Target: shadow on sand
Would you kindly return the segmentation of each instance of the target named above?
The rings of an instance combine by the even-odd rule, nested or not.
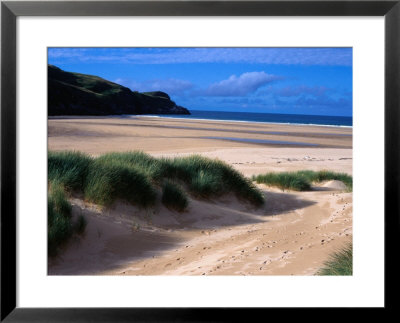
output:
[[[65,247],[57,258],[49,260],[48,275],[97,275],[120,268],[132,261],[151,258],[184,244],[188,239],[188,232],[198,232],[202,230],[214,229],[266,222],[269,216],[283,214],[310,206],[317,202],[299,198],[298,194],[270,192],[265,190],[265,206],[257,208],[236,199],[232,194],[213,201],[191,200],[190,207],[187,212],[181,213],[174,212],[161,205],[157,205],[151,217],[151,225],[141,227],[133,225],[132,217],[138,219],[137,215],[140,214],[140,210],[133,206],[120,203],[108,210],[100,211],[75,205],[72,212],[76,215],[83,214],[87,221],[86,231],[82,237],[74,237]],[[126,220],[130,216],[121,217],[116,215],[123,213],[127,215],[131,214],[130,220]]]
[[[308,207],[317,203],[313,201],[300,198],[296,195],[292,193],[288,193],[282,192],[283,193],[273,192],[266,192],[265,197],[265,202],[267,206],[265,210],[266,211],[265,215],[278,215],[290,212]]]

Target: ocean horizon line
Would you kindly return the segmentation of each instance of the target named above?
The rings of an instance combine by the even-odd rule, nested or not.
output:
[[[281,115],[300,116],[306,116],[325,117],[333,117],[348,118],[352,118],[352,116],[336,115],[326,115],[306,114],[286,113],[262,112],[246,111],[235,111],[215,110],[206,110],[196,109],[192,109],[188,111],[203,112],[209,112],[238,113],[260,114],[275,115]]]
[[[328,116],[308,115],[263,113],[245,112],[216,111],[204,110],[191,110],[191,115],[154,114],[138,115],[121,115],[121,117],[162,117],[172,119],[182,119],[210,121],[248,122],[251,122],[265,124],[283,124],[288,125],[292,124],[296,125],[313,126],[342,127],[352,128],[352,117],[340,116]]]

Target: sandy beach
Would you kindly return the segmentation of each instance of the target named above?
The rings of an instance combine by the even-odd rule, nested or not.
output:
[[[49,275],[314,275],[332,253],[346,246],[352,239],[352,193],[346,192],[341,182],[330,181],[315,185],[311,191],[303,192],[285,191],[262,184],[257,184],[265,196],[265,204],[258,208],[237,199],[233,194],[212,200],[190,199],[189,208],[185,213],[179,213],[168,209],[159,202],[156,206],[146,211],[120,201],[107,208],[102,208],[82,200],[79,196],[72,196],[73,216],[84,215],[88,222],[85,235],[73,237],[57,259],[49,259]],[[226,162],[248,177],[268,172],[303,170],[327,170],[352,174],[352,128],[220,121],[150,117],[66,117],[48,118],[48,148],[53,151],[76,150],[95,156],[105,153],[141,150],[157,157],[171,157],[198,154]]]

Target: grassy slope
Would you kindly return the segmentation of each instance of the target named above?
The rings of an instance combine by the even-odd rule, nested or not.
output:
[[[70,192],[82,192],[87,200],[102,205],[110,205],[118,198],[140,207],[148,207],[155,204],[158,190],[162,191],[161,201],[166,207],[182,212],[188,207],[187,191],[194,196],[205,198],[213,198],[233,191],[239,198],[244,199],[258,206],[263,203],[263,195],[251,182],[230,166],[220,161],[208,159],[198,156],[171,159],[156,159],[142,152],[114,153],[106,154],[96,158],[75,151],[55,152],[49,151],[48,156],[48,248],[50,257],[56,255],[59,248],[65,242],[75,233],[83,232],[85,227],[85,220],[80,216],[75,224],[71,221],[71,206],[66,196]]]
[[[162,113],[189,114],[188,110],[178,106],[171,100],[167,94],[159,91],[154,92],[140,93],[136,91],[132,91],[128,88],[96,76],[78,73],[66,72],[52,65],[48,65],[48,111],[49,115],[97,115],[130,114]]]
[[[72,222],[71,213],[72,208],[66,196],[65,188],[58,182],[50,182],[48,189],[48,252],[51,257],[57,255],[59,248],[75,233],[82,234],[86,226],[86,222],[83,216],[79,216],[75,223]]]
[[[158,190],[162,191],[161,201],[166,207],[182,212],[188,207],[188,194],[201,198],[213,198],[232,192],[236,194],[238,198],[248,201],[257,206],[264,203],[263,195],[251,182],[230,166],[221,161],[195,155],[170,159],[156,158],[142,152],[110,153],[94,158],[82,153],[70,151],[62,152],[50,152],[48,154],[48,178],[49,184],[48,215],[49,255],[56,254],[59,247],[65,241],[75,232],[83,232],[85,224],[83,218],[79,218],[74,225],[71,221],[71,207],[66,197],[66,192],[78,191],[83,193],[86,199],[101,205],[109,205],[117,199],[122,199],[128,202],[141,207],[147,207],[155,204]],[[298,171],[290,173],[272,173],[252,177],[259,183],[263,183],[289,189],[305,190],[309,189],[312,182],[334,179],[342,180],[351,190],[352,180],[351,176],[329,172]],[[334,255],[332,259],[320,273],[324,275],[333,274],[351,274],[352,253],[351,248]]]
[[[186,195],[181,186],[177,184],[170,181],[165,181],[162,188],[162,202],[166,207],[182,212],[187,208],[188,204],[188,200]]]
[[[101,205],[109,205],[118,198],[142,207],[154,205],[158,191],[164,185],[165,192],[165,181],[175,182],[175,192],[178,184],[181,188],[180,192],[181,196],[187,193],[200,198],[214,198],[232,192],[239,198],[248,201],[257,206],[264,204],[263,195],[252,182],[230,166],[221,161],[206,158],[196,155],[171,159],[158,159],[142,152],[137,152],[109,153],[96,158],[92,158],[79,152],[49,152],[48,159],[48,165],[49,181],[57,181],[70,191],[80,191],[84,193],[85,198]]]
[[[343,182],[346,186],[348,191],[352,191],[352,176],[342,173],[338,173],[327,171],[298,171],[295,172],[268,173],[256,176],[253,176],[253,181],[254,180],[258,183],[263,183],[269,185],[278,187],[282,189],[289,189],[299,191],[305,191],[310,189],[313,182],[320,182],[330,180],[338,180]]]
[[[347,275],[352,275],[353,271],[353,251],[352,245],[350,245],[338,252],[331,255],[330,259],[325,263],[324,267],[319,270],[317,274],[320,275],[338,275],[342,276]]]

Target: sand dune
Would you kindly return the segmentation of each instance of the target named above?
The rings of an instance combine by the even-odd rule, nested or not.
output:
[[[78,199],[72,199],[75,214],[84,214],[88,222],[87,231],[84,237],[76,237],[67,247],[60,257],[50,263],[49,274],[67,274],[187,275],[313,275],[322,265],[328,254],[342,247],[351,240],[352,222],[352,194],[336,190],[304,192],[284,192],[270,188],[265,190],[266,206],[256,209],[237,200],[233,195],[211,202],[191,200],[189,212],[181,213],[173,212],[160,205],[147,213],[132,206],[119,202],[110,209],[101,210]]]
[[[72,239],[58,258],[49,260],[48,273],[56,275],[299,275],[314,275],[333,251],[337,251],[352,240],[352,193],[345,192],[341,182],[331,181],[316,186],[310,192],[289,192],[259,184],[265,195],[266,204],[258,209],[229,195],[212,201],[191,199],[188,212],[181,213],[170,211],[160,203],[150,210],[144,210],[119,202],[107,209],[101,209],[76,197],[71,199],[74,215],[83,214],[88,222],[85,236]],[[225,161],[247,176],[258,174],[269,171],[287,171],[304,169],[317,170],[325,169],[352,174],[352,143],[351,128],[282,125],[154,118],[142,118],[129,119],[103,118],[49,119],[49,150],[79,150],[96,156],[109,151],[143,150],[155,156],[173,157],[196,153]],[[249,143],[225,140],[198,138],[203,137],[234,137],[314,143],[317,147]]]

